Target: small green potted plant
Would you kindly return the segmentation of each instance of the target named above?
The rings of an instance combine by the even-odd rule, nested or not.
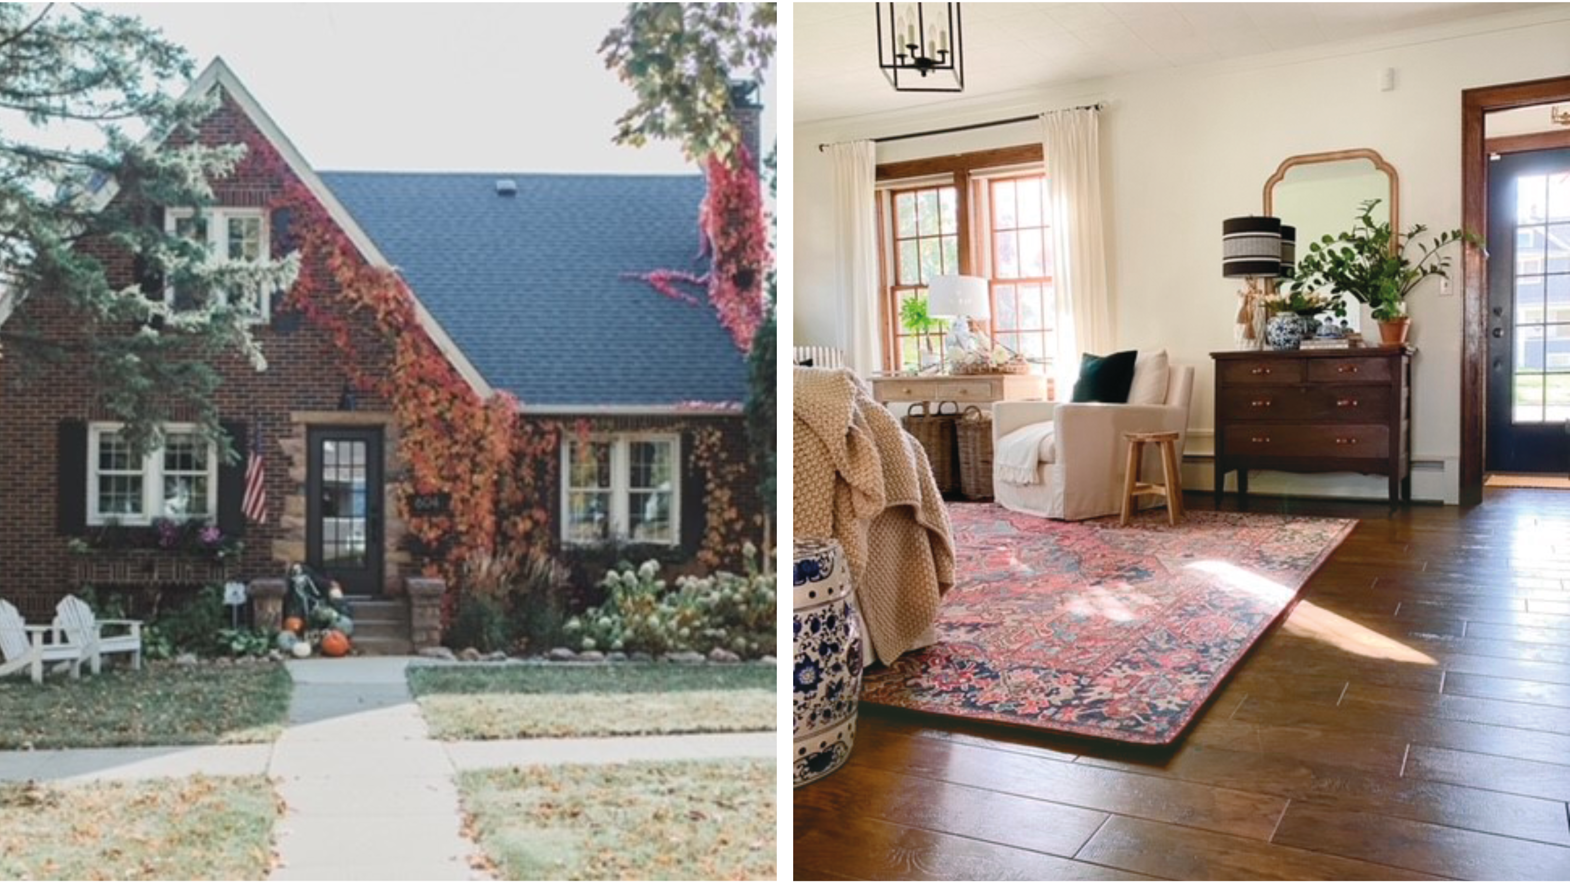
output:
[[[1449,279],[1450,256],[1440,253],[1455,242],[1467,242],[1484,248],[1484,242],[1477,234],[1459,229],[1441,232],[1428,242],[1413,242],[1429,230],[1424,224],[1415,225],[1404,233],[1396,232],[1388,221],[1375,221],[1372,212],[1382,200],[1374,199],[1361,203],[1354,228],[1334,235],[1327,234],[1309,245],[1308,253],[1298,260],[1287,289],[1292,292],[1327,290],[1336,295],[1345,294],[1372,308],[1372,316],[1379,324],[1383,344],[1405,344],[1411,329],[1406,309],[1406,300],[1422,281],[1433,275]],[[1415,244],[1418,258],[1412,261],[1408,250]]]
[[[947,321],[930,316],[926,297],[911,297],[903,302],[900,309],[901,323],[908,332],[919,337],[920,357],[919,367],[924,370],[938,363],[941,359],[932,344],[931,335],[947,333]]]

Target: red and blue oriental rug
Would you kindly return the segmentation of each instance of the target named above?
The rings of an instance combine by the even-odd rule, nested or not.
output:
[[[991,504],[957,503],[950,506],[956,546],[958,582],[942,602],[936,627],[939,643],[866,672],[862,701],[959,717],[1033,727],[1081,736],[1152,745],[1168,744],[1177,739],[1236,664],[1293,601],[1301,587],[1355,527],[1356,521],[1248,513],[1188,512],[1177,527],[1168,527],[1163,509],[1145,513],[1124,529],[1113,518],[1071,524],[1018,514]]]

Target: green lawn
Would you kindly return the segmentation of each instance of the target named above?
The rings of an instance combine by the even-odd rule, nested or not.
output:
[[[0,749],[59,748],[265,742],[276,738],[285,722],[293,682],[281,664],[257,664],[219,668],[160,665],[138,671],[114,670],[76,680],[54,674],[39,686],[24,676],[0,679]]]
[[[776,874],[776,764],[769,760],[718,760],[714,761],[532,767],[465,772],[458,779],[463,802],[481,846],[506,879],[773,879]]]
[[[602,736],[774,730],[776,721],[775,668],[755,665],[697,666],[619,664],[593,667],[543,666],[471,667],[463,666],[410,666],[408,680],[434,736],[446,740]]]
[[[32,783],[0,784],[0,879],[265,879],[270,867],[272,829],[281,809],[266,777],[198,777],[142,782],[106,782],[67,786],[45,786]]]

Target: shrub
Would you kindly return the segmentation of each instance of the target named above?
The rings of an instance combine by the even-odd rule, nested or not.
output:
[[[84,586],[77,594],[92,608],[98,619],[143,619],[142,640],[144,657],[154,660],[171,658],[183,653],[192,653],[203,656],[220,655],[265,654],[266,647],[259,653],[234,649],[236,630],[231,625],[229,610],[222,602],[222,588],[216,585],[207,585],[179,602],[166,606],[162,603],[167,595],[159,593],[136,602],[133,594]]]
[[[635,569],[629,566],[607,573],[601,585],[606,594],[605,602],[568,621],[564,629],[580,650],[664,652],[693,651],[705,653],[719,647],[749,658],[775,653],[776,584],[774,575],[757,570],[755,549],[748,545],[744,552],[748,571],[744,576],[721,571],[705,577],[679,577],[673,590],[658,576],[659,564],[651,559]]]
[[[457,613],[449,630],[446,642],[452,648],[461,649],[471,647],[486,652],[509,649],[511,641],[507,619],[496,601],[480,595],[468,595],[460,599]]]

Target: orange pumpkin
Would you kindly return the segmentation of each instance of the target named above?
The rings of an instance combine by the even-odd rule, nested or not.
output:
[[[328,630],[323,635],[320,642],[320,648],[323,655],[330,657],[340,657],[346,655],[350,649],[350,640],[343,632],[336,630]]]
[[[296,616],[290,616],[284,620],[283,625],[284,630],[291,632],[297,635],[303,634],[305,624],[303,618]]]

